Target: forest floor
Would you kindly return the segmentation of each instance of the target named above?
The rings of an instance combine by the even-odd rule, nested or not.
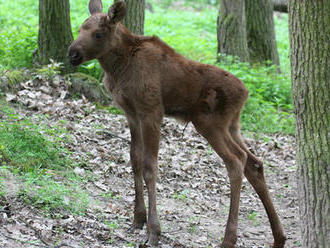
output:
[[[64,124],[71,138],[62,145],[69,149],[73,160],[88,160],[87,166],[83,168],[75,168],[75,173],[92,178],[80,186],[90,195],[90,202],[84,215],[67,214],[57,218],[52,218],[41,210],[22,201],[17,195],[21,183],[9,172],[3,173],[6,195],[0,197],[0,206],[4,206],[0,213],[0,247],[124,247],[145,247],[146,231],[128,233],[132,220],[134,196],[132,169],[129,160],[129,132],[125,116],[112,114],[105,110],[100,110],[85,99],[72,99],[67,97],[67,89],[61,77],[56,77],[54,81],[31,80],[20,84],[20,89],[15,93],[7,93],[6,100],[15,104],[15,110],[23,118],[30,118],[34,123],[51,127],[58,125],[60,120],[65,120]],[[195,130],[191,122],[184,131],[184,126],[174,120],[165,118],[162,128],[159,157],[159,172],[157,188],[158,208],[162,231],[162,235],[159,247],[163,248],[176,247],[219,247],[223,236],[229,208],[229,182],[224,164],[206,142]],[[295,142],[293,136],[275,135],[254,135],[250,133],[244,133],[246,141],[255,154],[264,161],[266,179],[273,199],[288,239],[286,247],[300,247],[299,238],[300,234],[296,190]],[[245,178],[241,196],[237,247],[269,247],[273,240],[268,220],[261,202]],[[47,118],[39,117],[47,114]]]

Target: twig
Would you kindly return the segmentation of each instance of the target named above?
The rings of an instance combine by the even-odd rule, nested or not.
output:
[[[18,219],[23,222],[25,223],[25,225],[33,230],[38,239],[48,247],[51,245],[42,238],[44,237],[41,237],[40,232],[40,231],[35,228],[26,221],[23,219],[19,217]]]
[[[132,241],[127,239],[120,234],[119,234],[115,232],[113,232],[113,235],[123,241],[127,243],[133,242]]]
[[[112,138],[118,138],[123,140],[130,144],[130,140],[127,139],[119,136],[108,131],[104,130],[102,130],[103,133]]]
[[[184,135],[184,133],[189,123],[190,122],[187,122],[182,132],[182,138]]]
[[[50,244],[44,240],[45,239],[41,236],[40,231],[35,228],[26,221],[24,219],[20,218],[17,218],[20,220],[25,223],[26,226],[30,228],[34,231],[36,236],[40,241],[46,245],[45,247],[50,248],[59,248],[64,246],[65,247],[69,247],[74,248],[74,247],[65,243],[61,243],[57,245],[54,245]],[[43,245],[42,247],[44,247]]]
[[[172,244],[172,247],[179,248],[191,248],[191,246],[187,246],[175,240],[173,240],[167,236],[164,235],[166,234],[162,233],[161,235],[161,239],[162,238],[168,242],[168,243]]]
[[[10,210],[0,210],[0,213],[5,213],[10,214]]]

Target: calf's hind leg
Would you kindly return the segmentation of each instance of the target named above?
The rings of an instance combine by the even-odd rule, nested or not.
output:
[[[231,124],[230,129],[231,134],[233,138],[240,147],[246,152],[248,156],[244,171],[244,174],[257,193],[262,202],[264,206],[269,219],[272,231],[274,238],[274,247],[279,248],[283,248],[286,240],[282,226],[271,199],[265,179],[264,174],[263,165],[261,161],[249,151],[242,139],[240,132],[239,119],[239,113],[238,113]]]
[[[249,156],[247,160],[246,166],[244,172],[246,177],[256,191],[264,206],[269,219],[274,239],[274,243],[273,247],[278,248],[283,248],[285,243],[286,238],[278,216],[269,193],[266,183],[264,175],[263,165],[256,165],[255,161]]]
[[[211,120],[204,118],[200,118],[199,121],[193,121],[197,131],[206,139],[217,153],[223,160],[227,169],[230,182],[230,208],[224,238],[222,243],[222,247],[229,248],[234,248],[237,240],[238,217],[240,196],[244,167],[247,158],[246,154],[232,138],[229,131],[229,120],[224,117],[219,116],[219,118],[215,117]]]

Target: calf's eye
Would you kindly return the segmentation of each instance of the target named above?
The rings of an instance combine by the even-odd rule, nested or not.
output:
[[[104,34],[102,33],[95,33],[95,37],[96,39],[100,39],[103,38]]]

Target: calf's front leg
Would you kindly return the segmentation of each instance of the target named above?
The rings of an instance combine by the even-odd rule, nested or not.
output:
[[[157,245],[161,231],[157,213],[156,198],[156,181],[158,169],[157,165],[159,145],[160,131],[161,120],[161,116],[149,114],[149,116],[145,116],[141,122],[142,135],[143,143],[143,175],[146,185],[148,193],[148,217],[147,221],[148,237],[148,243],[151,245]]]
[[[143,147],[141,127],[140,122],[135,118],[128,117],[128,120],[131,136],[130,156],[134,178],[135,194],[134,217],[133,225],[130,231],[134,231],[136,229],[142,229],[147,220],[146,217],[146,209],[143,194],[143,176],[142,157]]]

